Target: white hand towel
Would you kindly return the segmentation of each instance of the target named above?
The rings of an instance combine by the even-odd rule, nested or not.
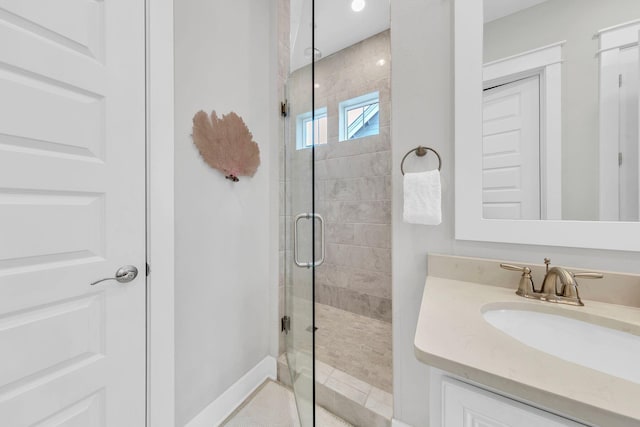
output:
[[[436,170],[417,173],[405,173],[403,182],[404,188],[404,205],[403,220],[408,223],[428,225],[437,225],[441,223],[441,187],[440,172]]]

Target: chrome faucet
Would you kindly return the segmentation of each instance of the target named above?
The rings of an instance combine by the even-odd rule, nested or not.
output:
[[[536,290],[533,281],[530,268],[506,264],[500,264],[501,268],[513,271],[520,271],[523,273],[516,294],[524,297],[529,298],[556,303],[560,303],[580,306],[584,305],[579,295],[578,288],[578,284],[574,278],[604,278],[603,274],[591,272],[577,273],[572,273],[561,267],[555,266],[549,269],[550,259],[545,257],[546,273],[540,290]],[[558,288],[558,282],[560,282],[560,288]]]

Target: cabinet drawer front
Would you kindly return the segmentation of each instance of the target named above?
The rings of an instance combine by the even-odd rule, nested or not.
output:
[[[458,381],[448,378],[442,378],[442,427],[584,427],[584,425],[549,413]]]

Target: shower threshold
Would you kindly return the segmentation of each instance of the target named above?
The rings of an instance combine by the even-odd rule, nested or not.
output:
[[[357,427],[391,427],[392,410],[392,395],[323,362],[316,359],[316,385],[316,405],[343,419]],[[278,378],[282,384],[291,387],[291,380],[287,363],[286,354],[282,354],[278,359]]]

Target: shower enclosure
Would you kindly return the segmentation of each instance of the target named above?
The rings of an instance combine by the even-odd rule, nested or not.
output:
[[[338,0],[281,0],[280,23],[289,30],[280,32],[280,77],[283,84],[281,173],[281,276],[282,350],[286,374],[294,392],[301,426],[314,426],[316,404],[322,406],[354,425],[389,426],[392,411],[391,392],[391,265],[390,242],[391,202],[390,115],[390,71],[389,0],[373,2]]]
[[[321,228],[317,227],[321,217],[315,212],[314,161],[316,133],[314,129],[315,117],[313,93],[313,44],[314,0],[285,0],[290,15],[280,16],[281,22],[287,20],[290,26],[289,40],[281,40],[281,64],[286,63],[284,72],[286,79],[284,101],[282,105],[284,143],[281,154],[281,178],[283,189],[284,224],[283,229],[285,249],[283,271],[285,285],[283,302],[285,315],[281,319],[281,328],[285,336],[287,365],[295,398],[301,427],[315,426],[315,391],[314,374],[315,370],[314,339],[314,273],[322,258],[317,261],[314,242]],[[304,111],[305,115],[297,124],[297,111]],[[297,151],[298,138],[302,140],[303,150]],[[300,72],[292,74],[298,68]]]

